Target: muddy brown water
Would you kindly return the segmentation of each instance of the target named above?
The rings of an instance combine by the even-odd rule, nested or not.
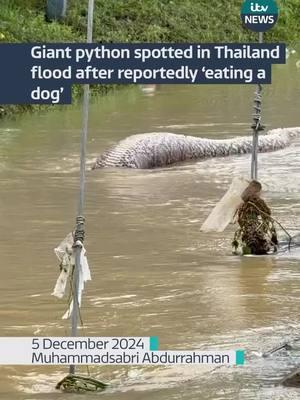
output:
[[[86,245],[93,278],[85,291],[82,312],[85,323],[83,335],[102,336],[159,335],[160,349],[246,349],[246,362],[245,366],[215,369],[192,366],[145,367],[93,367],[90,372],[111,383],[111,387],[100,397],[113,400],[156,399],[299,399],[299,390],[283,388],[275,385],[284,375],[300,363],[299,350],[283,351],[267,359],[261,358],[261,353],[286,340],[292,341],[300,337],[299,297],[300,268],[298,250],[283,256],[252,258],[239,258],[231,255],[230,245],[233,232],[232,227],[223,234],[205,234],[198,232],[202,222],[229,185],[234,175],[249,175],[250,157],[246,155],[209,160],[152,171],[121,170],[100,170],[87,173],[86,202],[87,236]],[[50,296],[59,272],[53,249],[73,227],[77,204],[81,107],[73,106],[54,110],[50,113],[23,116],[15,121],[1,121],[0,126],[0,194],[1,230],[0,253],[1,257],[0,336],[60,336],[69,334],[68,324],[61,320],[66,304]],[[89,164],[102,151],[120,139],[136,133],[156,131],[168,131],[217,138],[248,134],[254,86],[162,86],[151,96],[144,95],[139,87],[131,87],[96,100],[91,105],[88,150]],[[275,215],[291,232],[299,231],[300,211],[299,200],[300,157],[300,137],[284,150],[259,156],[259,177],[265,188],[265,196]],[[275,66],[272,86],[264,87],[263,106],[263,119],[269,128],[299,126],[300,71],[295,66],[296,59],[292,58],[287,66]],[[0,372],[0,399],[50,400],[66,398],[64,394],[55,391],[54,386],[68,371],[62,367],[1,367]],[[96,399],[96,395],[68,395],[68,398]]]

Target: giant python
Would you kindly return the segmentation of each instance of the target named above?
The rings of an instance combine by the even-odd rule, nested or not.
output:
[[[252,150],[252,136],[247,136],[237,137],[229,139],[210,139],[165,132],[156,132],[133,135],[122,140],[99,156],[94,164],[93,169],[108,167],[117,167],[143,169],[152,169],[190,160],[199,160],[214,157],[221,157],[240,154],[250,153]],[[300,134],[300,127],[294,127],[290,128],[280,128],[271,130],[266,134],[259,136],[258,147],[258,152],[266,152],[275,151],[287,147],[291,142],[293,138]]]

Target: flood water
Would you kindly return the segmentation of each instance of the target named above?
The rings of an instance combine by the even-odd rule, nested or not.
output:
[[[261,353],[286,341],[294,341],[300,337],[300,275],[299,250],[284,256],[243,258],[231,256],[232,226],[222,234],[204,234],[199,231],[201,224],[228,187],[233,176],[250,176],[250,155],[214,159],[152,171],[117,169],[89,171],[87,175],[86,200],[86,246],[93,279],[86,287],[82,310],[85,328],[79,334],[95,336],[159,336],[161,350],[191,350],[246,349],[245,366],[213,368],[196,366],[142,367],[90,367],[91,373],[110,383],[110,389],[98,395],[109,400],[238,399],[299,399],[299,389],[287,389],[275,384],[287,373],[300,364],[300,349],[279,352],[268,358],[262,358]],[[67,303],[51,296],[59,271],[53,248],[73,229],[77,208],[81,106],[72,106],[41,114],[23,116],[14,121],[0,121],[0,173],[1,257],[0,336],[61,336],[69,334],[68,322],[61,320]],[[254,86],[219,86],[162,86],[151,96],[144,95],[139,87],[131,87],[93,101],[90,110],[90,126],[88,146],[89,165],[106,148],[129,135],[143,132],[162,131],[191,134],[203,137],[222,138],[250,134]],[[280,151],[259,156],[259,177],[265,188],[264,196],[277,218],[292,234],[300,230],[300,137],[289,147]],[[273,85],[263,88],[263,120],[268,128],[299,126],[300,70],[296,68],[294,56],[287,66],[276,66],[273,70]],[[55,384],[68,372],[66,367],[1,366],[0,371],[0,399],[49,400],[66,398],[64,394],[54,391]],[[96,399],[95,395],[66,395],[70,399]]]

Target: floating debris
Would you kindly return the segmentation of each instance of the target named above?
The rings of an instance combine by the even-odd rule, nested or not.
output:
[[[289,387],[293,387],[300,388],[300,368],[298,368],[298,369],[294,371],[282,380],[281,383],[284,386]]]
[[[271,211],[263,199],[260,198],[260,195],[262,187],[258,181],[253,180],[245,190],[242,195],[243,202],[239,207],[237,211],[237,220],[239,227],[234,236],[232,244],[234,254],[245,255],[245,254],[262,255],[273,253],[277,251],[278,243],[277,235],[273,218],[271,218]]]
[[[56,389],[64,391],[70,393],[74,393],[95,392],[102,391],[109,385],[94,378],[78,375],[69,374],[65,377],[56,385]]]
[[[292,350],[293,348],[289,343],[285,343],[283,344],[278,346],[262,354],[262,357],[265,358],[266,358],[279,351],[284,349],[285,350]]]

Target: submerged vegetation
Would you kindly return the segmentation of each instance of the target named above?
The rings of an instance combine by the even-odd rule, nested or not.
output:
[[[95,0],[94,29],[94,42],[114,42],[237,42],[256,41],[258,35],[242,27],[240,16],[241,0],[116,0],[112,1],[102,0]],[[9,42],[84,42],[86,33],[87,1],[77,0],[70,0],[66,19],[62,22],[45,22],[45,8],[46,0],[0,0],[0,43]],[[300,41],[300,0],[278,0],[280,11],[280,19],[274,28],[265,34],[265,40],[285,42],[292,45]],[[0,116],[12,112],[38,108],[35,106],[20,106],[0,107]],[[108,88],[98,84],[93,90],[97,93],[107,92]],[[78,98],[81,92],[80,88],[73,86],[73,99]]]

